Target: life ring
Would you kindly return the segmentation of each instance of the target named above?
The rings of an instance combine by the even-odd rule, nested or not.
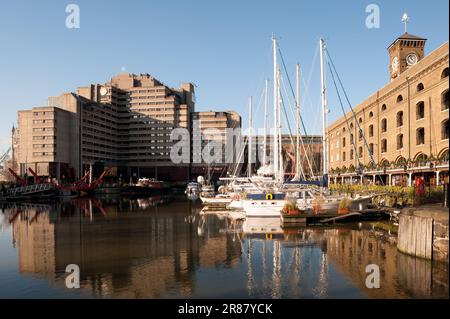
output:
[[[234,196],[234,200],[239,201],[240,200],[240,196],[241,195],[237,194],[235,195]]]
[[[273,200],[273,194],[269,193],[267,194],[266,195],[266,200]]]

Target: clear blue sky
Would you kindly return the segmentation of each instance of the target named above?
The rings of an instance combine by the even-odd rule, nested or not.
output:
[[[300,62],[305,78],[313,71],[304,116],[309,133],[319,133],[319,63],[312,64],[319,37],[324,37],[348,91],[352,103],[356,105],[389,81],[387,46],[404,31],[400,20],[404,11],[408,12],[411,18],[408,29],[410,33],[428,38],[427,54],[448,40],[449,0],[423,1],[419,0],[285,1],[215,1],[209,0],[187,1],[125,1],[85,0],[57,1],[52,0],[26,1],[1,1],[0,14],[0,105],[2,113],[0,120],[0,150],[6,149],[9,144],[11,126],[16,120],[17,110],[46,104],[46,97],[68,91],[75,91],[78,86],[105,82],[125,67],[128,72],[149,73],[170,86],[178,87],[181,82],[194,82],[197,86],[197,110],[218,110],[235,109],[242,115],[245,127],[247,122],[247,97],[253,95],[257,103],[262,93],[264,78],[272,78],[271,33],[278,36],[291,76],[294,76],[295,63]],[[81,28],[69,30],[65,26],[65,6],[70,3],[79,4],[81,11]],[[364,8],[371,3],[379,4],[381,12],[381,29],[367,29],[365,23],[367,15]],[[329,104],[331,109],[330,122],[342,115],[330,86]],[[260,111],[257,124],[263,122]]]

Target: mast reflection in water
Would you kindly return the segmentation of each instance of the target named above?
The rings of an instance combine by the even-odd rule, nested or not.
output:
[[[279,219],[253,218],[243,221],[233,220],[223,215],[201,215],[199,205],[183,199],[155,197],[140,199],[80,199],[54,204],[5,204],[0,215],[0,296],[4,298],[213,298],[448,298],[448,266],[436,265],[398,253],[395,244],[374,235],[371,230],[348,227],[330,228],[306,228],[282,230],[279,225]],[[81,275],[81,289],[67,289],[65,285],[65,267],[70,264],[79,264]],[[367,264],[378,264],[381,270],[381,289],[367,289],[365,285]]]

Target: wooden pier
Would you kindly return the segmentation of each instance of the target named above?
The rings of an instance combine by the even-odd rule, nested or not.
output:
[[[382,209],[367,209],[365,210],[355,211],[351,211],[347,213],[343,214],[339,214],[336,212],[321,213],[315,214],[313,212],[294,214],[296,215],[281,214],[281,223],[283,228],[303,226],[304,225],[321,225],[338,223],[349,222],[367,221],[388,219],[390,215],[389,211]]]

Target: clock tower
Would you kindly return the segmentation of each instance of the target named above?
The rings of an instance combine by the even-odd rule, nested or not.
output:
[[[390,59],[390,75],[391,81],[398,77],[402,73],[409,68],[413,66],[419,62],[424,57],[425,53],[424,51],[426,39],[405,32],[405,33],[394,41],[388,48]]]

